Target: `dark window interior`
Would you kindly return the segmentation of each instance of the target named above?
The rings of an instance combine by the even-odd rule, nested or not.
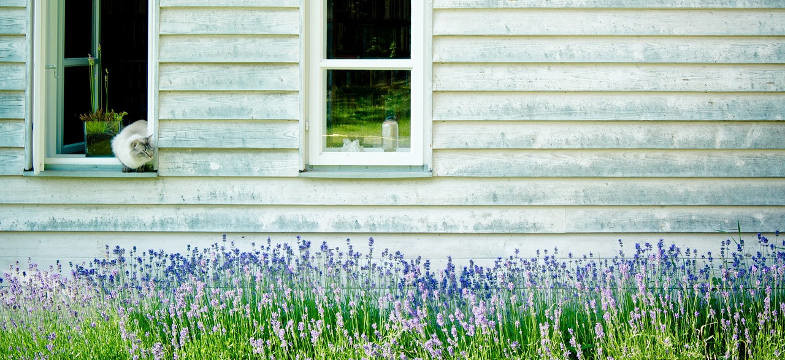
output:
[[[411,0],[329,0],[327,5],[327,58],[336,59],[365,58],[396,58],[403,59],[410,58],[411,50]]]

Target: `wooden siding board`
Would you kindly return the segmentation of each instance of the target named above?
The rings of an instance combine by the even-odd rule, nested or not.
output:
[[[162,177],[155,179],[89,179],[18,177],[2,177],[0,181],[4,184],[0,189],[0,203],[16,204],[109,205],[129,204],[135,205],[279,205],[456,206],[482,205],[493,206],[525,205],[536,206],[556,205],[562,206],[629,205],[649,206],[678,205],[730,206],[735,205],[766,206],[785,206],[785,179],[750,178],[746,179],[616,179],[612,178],[584,179],[491,178],[485,179],[445,177],[426,180],[338,179],[222,178],[219,182],[212,178]]]
[[[785,177],[785,151],[769,150],[752,151],[744,150],[673,150],[667,151],[645,150],[452,150],[436,150],[434,154],[434,176],[506,177]]]
[[[433,121],[444,120],[781,120],[785,119],[785,94],[748,93],[744,94],[660,93],[566,93],[546,92],[470,93],[434,92]]]
[[[297,121],[235,121],[231,120],[209,121],[165,120],[160,122],[158,131],[159,135],[158,144],[160,148],[224,148],[229,149],[233,148],[282,149],[297,149],[299,145],[299,129]]]
[[[209,149],[187,150],[159,149],[159,166],[158,173],[162,176],[261,176],[284,177],[296,176],[299,171],[297,151],[285,150],[225,150]]]
[[[0,34],[7,35],[24,35],[26,32],[26,22],[27,10],[23,7],[6,7],[4,8],[0,8]]]
[[[297,64],[285,65],[251,64],[160,64],[159,69],[159,87],[161,91],[184,90],[200,90],[204,91],[225,90],[255,90],[278,91],[297,91],[299,87],[299,68]]]
[[[434,0],[434,8],[632,8],[636,9],[657,8],[679,9],[724,8],[785,8],[785,3],[779,0],[550,0],[546,1],[540,0]]]
[[[745,63],[776,64],[785,63],[785,39],[778,37],[737,38],[733,37],[722,38],[706,37],[595,37],[481,37],[459,36],[440,36],[434,38],[434,62],[495,63],[536,63],[540,62],[575,63],[722,63],[741,64]]]
[[[231,120],[255,119],[292,120],[299,119],[299,97],[297,93],[244,92],[160,92],[159,97],[160,119],[189,119],[212,120],[224,119]]]
[[[24,36],[0,36],[0,62],[24,62],[26,57],[26,40]]]
[[[489,64],[442,64],[434,65],[433,80],[433,90],[438,91],[629,91],[641,92],[654,91],[707,92],[778,92],[785,91],[785,72],[781,65],[663,65],[612,64]]]
[[[25,132],[24,128],[25,124],[23,120],[0,120],[0,147],[24,147]]]
[[[301,1],[297,0],[212,0],[208,1],[200,0],[160,0],[160,7],[175,7],[179,6],[186,7],[298,7]]]
[[[643,209],[636,207],[593,207],[587,208],[533,207],[466,207],[446,209],[439,207],[343,207],[326,209],[322,207],[196,206],[163,206],[153,207],[128,205],[121,207],[98,205],[75,206],[25,205],[5,205],[0,208],[0,229],[7,231],[108,231],[199,232],[300,232],[387,233],[462,233],[466,234],[507,233],[539,233],[666,232],[708,232],[731,228],[739,222],[743,229],[775,229],[785,222],[785,211],[780,207],[738,207],[716,208],[692,207],[664,207],[656,209]]]
[[[433,145],[435,149],[606,149],[614,148],[623,149],[643,148],[648,149],[785,149],[785,124],[767,122],[763,123],[756,123],[656,122],[514,122],[510,121],[496,122],[491,121],[459,122],[434,122]]]
[[[294,36],[238,35],[213,35],[201,36],[179,35],[162,35],[159,40],[159,58],[162,63],[177,62],[214,63],[248,62],[259,63],[264,62],[283,63],[297,63],[299,59],[299,38]]]
[[[25,80],[26,74],[25,63],[0,63],[0,80],[0,90],[11,91],[16,90],[21,91],[25,90],[26,84]]]
[[[24,152],[22,148],[0,147],[0,175],[21,175],[24,169]]]
[[[251,8],[162,8],[160,12],[160,34],[281,34],[298,35],[300,29],[298,9],[271,8],[267,9]]]
[[[25,96],[23,91],[0,91],[0,119],[23,119],[25,116]]]
[[[458,9],[454,10],[440,9],[434,11],[434,35],[598,35],[653,36],[671,35],[678,36],[701,35],[724,36],[733,35],[776,36],[785,35],[785,10],[641,10],[599,9],[595,10],[543,9]]]

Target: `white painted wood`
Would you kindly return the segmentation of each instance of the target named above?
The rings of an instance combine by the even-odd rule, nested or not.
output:
[[[298,7],[300,2],[299,0],[212,0],[208,1],[202,0],[161,0],[161,7],[174,7],[178,6],[191,7]]]
[[[425,169],[431,171],[433,166],[432,160],[433,142],[433,59],[434,40],[433,33],[433,0],[424,0],[424,6],[423,27],[424,31],[423,58],[423,65],[422,78],[424,79],[423,88],[423,125],[424,129],[423,134],[424,149],[423,154],[423,164]]]
[[[267,92],[160,92],[159,97],[160,119],[263,119],[296,120],[299,116],[299,107],[297,93],[291,92],[287,93]]]
[[[32,147],[33,173],[37,175],[44,170],[44,163],[46,155],[46,93],[46,80],[45,82],[46,70],[47,54],[45,54],[47,38],[43,31],[34,31],[32,35],[33,39],[32,50],[32,89],[28,90],[32,92],[32,110]],[[40,30],[46,22],[47,18],[47,12],[43,10],[48,2],[43,2],[37,6],[33,6],[33,27]]]
[[[651,65],[625,64],[496,64],[439,64],[434,66],[434,90],[441,91],[673,91],[696,92],[780,92],[785,90],[785,73],[781,65]]]
[[[189,150],[159,149],[159,176],[256,176],[289,177],[298,175],[297,150],[253,150],[245,149],[231,150],[201,149]]]
[[[26,7],[27,3],[27,0],[0,0],[0,7]]]
[[[160,69],[159,87],[161,91],[184,90],[199,90],[203,91],[220,90],[259,90],[282,91],[299,91],[299,70],[297,64],[277,65],[255,64],[161,64]]]
[[[726,36],[731,35],[749,35],[764,36],[785,34],[785,11],[774,10],[643,10],[599,9],[595,10],[537,9],[457,9],[453,10],[439,9],[434,11],[434,35],[545,35],[549,36],[562,35],[671,35],[675,36],[700,35]]]
[[[775,93],[718,94],[704,93],[641,93],[635,92],[597,93],[517,92],[463,93],[437,92],[434,95],[434,120],[781,120],[785,119],[785,94]]]
[[[159,138],[158,147],[163,148],[212,148],[261,149],[265,148],[274,149],[297,149],[299,141],[298,134],[298,125],[296,121],[240,121],[230,120],[208,121],[170,120],[160,122],[159,129]]]
[[[0,91],[0,119],[23,119],[25,115],[25,100],[24,93],[20,91]]]
[[[228,229],[238,232],[291,232],[398,233],[402,232],[483,234],[488,233],[545,233],[692,232],[703,233],[734,228],[738,221],[743,229],[775,229],[785,222],[784,207],[662,207],[655,209],[635,207],[489,207],[476,206],[445,209],[438,207],[332,207],[328,209],[317,206],[291,207],[227,206],[125,206],[120,209],[112,206],[96,205],[5,205],[0,208],[0,228],[10,231],[135,231],[162,232],[222,232]]]
[[[749,122],[729,123],[685,122],[549,122],[475,121],[477,122],[437,122],[434,126],[434,149],[587,149],[720,149],[785,149],[785,124],[770,122],[757,123]]]
[[[785,160],[785,151],[777,150],[753,151],[745,150],[491,150],[436,150],[434,154],[434,176],[506,177],[785,177],[785,167],[780,166]]]
[[[26,38],[23,36],[0,36],[0,62],[24,62],[26,58]]]
[[[3,8],[0,8],[0,35],[25,35],[26,25],[26,16],[27,12],[24,7],[7,7]]]
[[[776,178],[721,178],[699,179],[660,178],[650,179],[612,178],[481,178],[440,177],[425,179],[321,179],[248,177],[244,178],[172,177],[161,176],[155,179],[93,179],[21,177],[1,177],[0,198],[6,204],[118,205],[256,205],[260,206],[303,205],[410,206],[441,206],[445,207],[478,205],[491,206],[604,206],[612,205],[647,206],[675,205],[680,206],[785,206],[785,180]]]
[[[154,145],[159,143],[158,127],[159,125],[159,103],[158,96],[160,88],[160,56],[159,52],[160,46],[159,38],[160,28],[160,0],[149,0],[147,3],[148,7],[147,42],[148,42],[147,57],[147,117],[148,133],[152,135],[152,141]],[[153,156],[151,163],[154,169],[158,169],[158,151]]]
[[[779,0],[545,0],[434,0],[434,8],[621,8],[646,9],[667,8],[671,9],[732,8],[785,8],[785,3]]]
[[[753,63],[785,64],[785,39],[778,37],[587,37],[507,37],[439,36],[434,38],[434,62],[527,63],[573,62],[584,63],[728,63],[732,64]]]
[[[0,120],[0,147],[24,147],[25,132],[24,128],[25,124],[23,120]]]
[[[26,86],[25,75],[26,71],[24,63],[0,63],[0,80],[0,91],[5,90],[5,91],[24,90]]]
[[[193,8],[189,7],[179,8],[167,8],[160,9],[160,34],[186,34],[190,35],[203,34],[284,34],[295,35],[299,33],[298,10],[293,8],[269,8],[265,9],[255,8]]]
[[[22,148],[0,147],[0,175],[21,175],[24,169],[24,152]]]
[[[295,36],[276,35],[272,36],[262,35],[210,35],[206,36],[176,35],[165,35],[160,37],[160,62],[165,63],[171,62],[228,63],[240,62],[255,63],[269,62],[282,63],[297,63],[299,59],[299,39]]]

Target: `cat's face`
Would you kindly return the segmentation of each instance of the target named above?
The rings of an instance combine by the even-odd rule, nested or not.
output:
[[[153,158],[153,154],[154,150],[150,143],[151,143],[151,138],[150,136],[132,141],[131,146],[131,153],[134,157],[148,161]]]

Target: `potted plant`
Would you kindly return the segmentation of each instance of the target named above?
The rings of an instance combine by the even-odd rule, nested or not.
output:
[[[79,115],[79,119],[84,122],[85,153],[87,157],[99,157],[112,156],[111,143],[111,139],[119,133],[123,118],[128,112],[117,112],[108,109],[108,81],[109,75],[108,70],[105,70],[103,88],[103,92],[95,79],[96,59],[88,54],[89,74],[90,80],[91,112]],[[100,45],[97,51],[100,59]],[[103,99],[104,107],[100,106]]]

